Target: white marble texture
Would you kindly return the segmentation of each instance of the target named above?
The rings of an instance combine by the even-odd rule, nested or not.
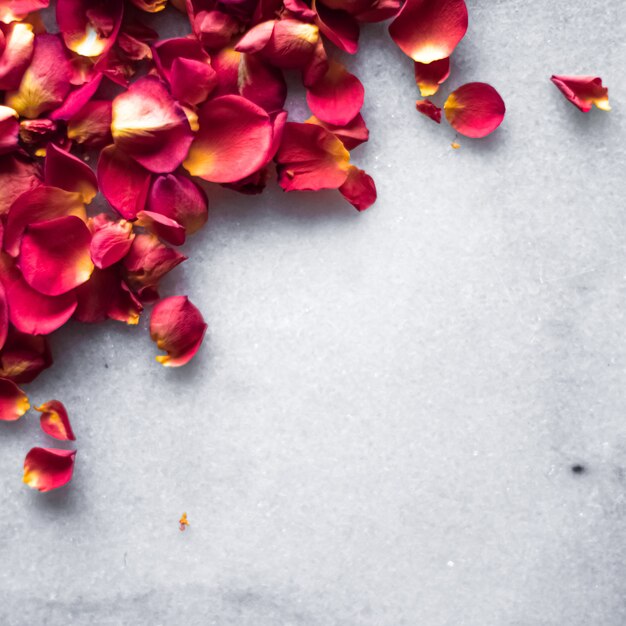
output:
[[[449,148],[455,133],[416,114],[412,65],[387,39],[383,25],[364,28],[362,51],[352,63],[366,86],[365,114],[372,140],[354,152],[354,161],[375,175],[380,201],[360,215],[333,193],[285,195],[274,187],[261,197],[247,197],[212,188],[209,226],[185,246],[191,259],[168,279],[163,293],[188,293],[211,324],[207,342],[192,365],[174,372],[159,367],[147,332],[113,323],[92,327],[73,325],[52,337],[57,364],[27,389],[36,403],[55,397],[67,403],[78,438],[76,476],[68,489],[42,496],[20,484],[22,460],[31,445],[50,445],[33,414],[15,425],[0,425],[0,625],[449,626],[620,626],[626,623],[626,390],[625,43],[626,4],[621,0],[596,3],[579,0],[470,0],[470,30],[455,56],[453,73],[443,92],[474,79],[493,83],[509,108],[502,128],[484,141],[461,140],[460,151]],[[565,101],[549,80],[551,73],[599,73],[609,86],[613,112],[584,115]],[[179,533],[177,519],[187,512],[192,528]],[[571,465],[584,464],[586,473],[573,475]]]

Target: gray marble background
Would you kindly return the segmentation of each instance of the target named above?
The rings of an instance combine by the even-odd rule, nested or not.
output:
[[[365,114],[372,140],[354,152],[354,160],[377,178],[379,202],[360,215],[333,193],[286,195],[274,188],[260,197],[245,197],[217,188],[211,190],[210,225],[185,246],[191,259],[168,280],[165,293],[188,293],[211,324],[207,342],[192,365],[174,372],[157,365],[147,332],[112,323],[94,327],[72,325],[52,337],[57,364],[28,389],[35,404],[55,397],[67,404],[79,441],[75,479],[68,489],[42,496],[21,485],[21,462],[31,445],[50,445],[32,415],[14,425],[0,425],[0,622],[3,626],[80,624],[307,626],[620,626],[626,623],[626,306],[625,129],[626,4],[621,0],[597,3],[579,0],[470,0],[470,30],[457,51],[446,91],[472,79],[490,82],[502,93],[509,111],[501,129],[483,141],[462,140],[460,151],[449,148],[455,133],[416,114],[412,64],[392,45],[382,25],[364,28],[362,52],[352,63],[366,86]],[[613,112],[584,115],[565,101],[548,79],[552,73],[599,73],[609,86]],[[300,92],[290,102],[296,117],[305,115]],[[179,533],[177,519],[187,512],[192,528]]]

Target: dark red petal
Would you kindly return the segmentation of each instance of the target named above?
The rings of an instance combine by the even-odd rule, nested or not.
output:
[[[349,13],[343,10],[331,9],[321,2],[314,2],[313,5],[317,12],[317,23],[322,34],[326,36],[332,43],[342,50],[350,54],[355,54],[358,50],[359,26],[355,18]]]
[[[48,345],[46,337],[27,334],[18,331],[14,328],[10,328],[5,345],[0,352],[0,376],[10,379],[17,383],[30,383],[44,370],[52,364],[52,357]]]
[[[375,201],[377,196],[375,184],[372,178],[367,173],[351,165],[346,180],[339,188],[340,193],[359,211],[367,210]]]
[[[128,284],[137,289],[149,286],[156,286],[161,278],[179,264],[187,258],[174,249],[160,242],[156,236],[149,234],[141,234],[136,236],[129,252],[124,260],[124,266],[127,271]]]
[[[112,143],[111,127],[112,113],[112,103],[108,101],[90,101],[67,123],[67,137],[78,144],[83,144],[90,148],[100,148]]]
[[[416,101],[416,107],[417,111],[428,117],[434,121],[439,124],[441,121],[442,113],[441,108],[436,106],[434,103],[427,99]]]
[[[90,253],[92,260],[97,268],[103,269],[112,265],[124,258],[130,249],[133,240],[135,236],[132,230],[132,225],[125,220],[115,221],[110,221],[106,216],[102,216],[104,219],[99,223],[95,229],[92,227],[93,233],[90,246]]]
[[[0,105],[0,155],[6,154],[12,152],[17,149],[18,145],[19,124],[17,112],[11,108]]]
[[[0,378],[0,421],[16,421],[26,413],[30,409],[30,404],[26,395],[14,382],[6,378]]]
[[[173,219],[160,213],[147,211],[143,211],[137,214],[137,224],[157,236],[164,241],[173,245],[182,245],[185,241],[185,228]]]
[[[51,143],[47,149],[44,167],[44,181],[46,185],[60,188],[70,192],[79,193],[86,204],[90,203],[98,192],[98,182],[95,174],[85,162]]]
[[[25,459],[23,482],[32,488],[42,492],[50,491],[63,486],[71,481],[73,474],[76,451],[37,447],[30,450]]]

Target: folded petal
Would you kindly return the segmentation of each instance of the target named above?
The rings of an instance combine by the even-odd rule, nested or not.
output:
[[[172,171],[180,165],[187,155],[193,136],[187,117],[183,109],[172,97],[163,83],[155,77],[147,76],[133,83],[126,92],[116,97],[113,103],[112,132],[116,146],[125,152],[150,171],[164,173]]]
[[[0,53],[0,90],[16,90],[20,84],[25,71],[30,64],[34,48],[34,38],[33,29],[30,24],[17,22],[6,25],[0,24],[0,34],[5,42],[4,48]]]
[[[106,148],[101,152],[98,164],[97,175],[99,186],[103,194],[115,210],[125,219],[132,220],[136,218],[138,212],[144,209],[146,199],[150,185],[151,175],[144,167],[129,157],[121,150],[112,145]]]
[[[415,61],[426,64],[449,57],[466,32],[468,24],[468,13],[464,0],[407,0],[400,12],[389,28],[390,35],[401,50]]]
[[[79,112],[68,121],[67,126],[67,136],[74,142],[84,145],[89,148],[101,148],[112,143],[111,127],[112,115],[112,103],[109,101],[90,101]]]
[[[87,57],[95,57],[105,54],[115,42],[121,23],[123,11],[123,0],[57,0],[56,16],[58,25],[66,45],[71,50],[79,55]]]
[[[372,178],[364,171],[354,166],[350,166],[346,180],[339,188],[340,193],[359,211],[367,210],[375,201],[377,196],[375,184]]]
[[[347,71],[343,65],[335,61],[330,61],[328,70],[322,79],[318,80],[307,89],[307,102],[314,115],[319,119],[327,123],[340,126],[349,123],[359,112],[363,104],[364,96],[364,90],[363,86],[357,77]]]
[[[199,117],[200,128],[192,144],[187,158],[183,165],[191,174],[212,182],[233,182],[251,174],[265,164],[271,146],[273,129],[269,115],[262,109],[243,97],[232,95],[212,99],[200,108]]]
[[[94,228],[90,246],[90,253],[92,261],[97,268],[102,269],[109,267],[124,258],[130,249],[135,236],[132,230],[132,224],[124,220],[115,221],[109,220],[106,216],[102,216],[99,224]]]
[[[494,131],[503,121],[505,113],[505,104],[498,92],[491,86],[485,83],[475,82],[463,85],[450,94],[444,105],[445,116],[453,128],[463,135],[473,138],[482,138]]]
[[[306,120],[306,123],[315,124],[323,127],[327,130],[335,135],[344,145],[347,150],[351,150],[369,140],[369,131],[361,114],[359,114],[347,124],[339,126],[326,123],[313,116]]]
[[[12,152],[17,148],[18,144],[19,125],[17,112],[14,109],[0,105],[0,155]]]
[[[91,233],[83,220],[75,216],[65,216],[29,225],[22,239],[18,264],[27,283],[34,289],[45,295],[54,296],[64,294],[88,280],[94,268],[90,255]]]
[[[61,105],[70,89],[71,70],[66,52],[61,41],[55,35],[43,34],[36,36],[35,40],[33,57],[29,66],[24,73],[18,88],[13,91],[8,91],[5,98],[5,104],[13,108],[23,117],[33,119]]]
[[[279,183],[285,191],[304,190],[335,189],[340,187],[346,180],[349,168],[349,154],[340,140],[323,127],[312,124],[287,122],[281,144],[276,155]]]
[[[70,192],[78,193],[86,204],[90,203],[98,192],[98,185],[96,175],[85,162],[51,143],[48,147],[44,165],[44,181],[46,185],[60,188]]]
[[[604,111],[611,111],[608,98],[608,88],[602,86],[602,78],[591,76],[560,76],[552,75],[551,80],[569,101],[584,112],[590,111],[593,105]]]
[[[414,63],[414,71],[416,83],[423,98],[434,95],[438,90],[441,84],[449,77],[450,71],[450,58],[449,57],[426,64],[417,62]]]
[[[164,366],[173,367],[182,366],[190,361],[198,351],[207,329],[207,325],[200,312],[189,300],[187,296],[174,296],[159,301],[155,306],[152,312],[150,322],[150,333],[152,339],[160,350],[166,351],[168,355],[159,355],[155,359]]]
[[[103,79],[103,74],[97,74],[83,85],[69,94],[62,106],[57,109],[50,114],[50,118],[54,120],[69,120],[76,116],[91,99],[98,89]]]
[[[186,241],[185,228],[173,219],[160,213],[148,211],[143,211],[137,214],[137,224],[158,237],[164,241],[173,245],[181,245]]]
[[[314,1],[313,6],[317,13],[317,18],[316,22],[322,34],[326,36],[332,43],[342,50],[350,54],[355,54],[358,50],[358,42],[360,30],[356,18],[345,10],[328,8],[324,3]]]
[[[176,250],[160,242],[158,238],[151,234],[141,234],[136,236],[129,252],[123,262],[126,271],[129,284],[136,289],[156,286],[162,277],[187,258]]]
[[[203,190],[186,177],[178,174],[167,174],[155,178],[149,194],[146,206],[148,211],[161,214],[174,220],[183,226],[189,235],[199,230],[206,222],[208,217],[208,199]]]
[[[442,112],[440,107],[436,106],[434,103],[427,99],[416,101],[416,110],[424,115],[428,117],[437,123],[441,123]]]
[[[16,421],[26,413],[30,409],[30,404],[26,395],[12,380],[5,378],[0,378],[0,421]]]
[[[46,337],[22,333],[11,327],[4,346],[0,353],[0,376],[10,379],[19,384],[32,382],[40,373],[52,364],[52,358]]]
[[[30,450],[25,458],[23,482],[32,488],[42,492],[47,492],[62,487],[71,481],[73,474],[76,451],[35,447]]]
[[[33,408],[43,414],[40,417],[40,425],[43,431],[50,436],[56,439],[66,441],[75,441],[76,438],[72,430],[66,408],[59,400],[51,400]]]

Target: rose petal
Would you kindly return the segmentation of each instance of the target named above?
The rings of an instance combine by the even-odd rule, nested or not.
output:
[[[101,148],[108,144],[112,143],[111,127],[112,115],[112,103],[109,101],[90,101],[67,123],[67,135],[72,141],[90,148]]]
[[[93,262],[96,267],[102,269],[106,268],[120,261],[129,251],[135,236],[132,230],[132,225],[125,220],[113,221],[109,220],[107,216],[102,215],[100,221],[95,228],[92,237],[90,247],[90,255]],[[96,221],[93,219],[92,224]]]
[[[608,88],[602,86],[602,80],[600,77],[588,76],[560,76],[552,75],[551,80],[569,101],[583,112],[589,112],[594,104],[599,110],[610,111],[611,109],[608,98]]]
[[[148,76],[138,80],[124,93],[116,97],[113,103],[112,134],[116,145],[150,171],[161,173],[170,172],[177,168],[185,158],[193,139],[193,135],[187,118],[183,109],[171,96],[162,82],[155,77]]]
[[[5,104],[13,108],[22,116],[31,119],[59,106],[63,101],[70,88],[70,80],[71,72],[66,53],[60,40],[54,35],[43,34],[35,37],[34,51],[31,63],[23,76],[20,84],[16,91],[8,91],[5,98]]]
[[[174,220],[183,226],[189,235],[197,231],[206,223],[208,216],[208,200],[205,192],[189,179],[178,174],[169,174],[156,177],[151,187],[146,206],[147,210],[154,213],[159,213]]]
[[[167,4],[167,0],[130,0],[133,4],[142,10],[151,13],[156,13],[161,11],[165,8]]]
[[[62,487],[71,481],[73,474],[76,451],[35,447],[30,450],[25,458],[23,482],[32,488],[42,492],[47,492]]]
[[[306,120],[306,123],[315,124],[323,127],[327,130],[335,135],[344,145],[347,150],[351,150],[369,140],[369,131],[361,114],[360,113],[346,125],[339,126],[326,123],[313,116]]]
[[[27,283],[42,294],[56,296],[67,292],[88,280],[94,268],[89,253],[91,234],[84,221],[74,216],[66,216],[29,225],[22,239],[18,264]]]
[[[397,15],[401,7],[401,3],[400,0],[371,0],[368,7],[360,10],[356,15],[357,19],[361,22],[379,22],[387,20]]]
[[[0,105],[0,155],[12,152],[17,148],[18,142],[19,125],[17,112],[14,109]]]
[[[0,421],[16,421],[26,413],[30,408],[30,404],[26,395],[12,380],[5,378],[0,378]]]
[[[29,13],[49,7],[49,0],[3,0],[0,6],[0,21],[7,23],[7,24],[16,20],[22,20],[27,17]]]
[[[82,160],[62,150],[53,144],[49,144],[46,155],[44,167],[44,181],[46,185],[60,188],[70,192],[74,192],[80,194],[83,200],[88,205],[98,193],[98,185],[96,176],[89,166]]]
[[[307,102],[314,115],[319,119],[327,123],[340,126],[349,123],[359,112],[363,104],[364,96],[364,90],[363,86],[357,77],[347,71],[343,65],[335,61],[331,61],[327,72],[323,78],[308,88],[307,93]]]
[[[123,0],[57,0],[56,16],[58,25],[66,45],[71,50],[77,54],[87,57],[95,57],[105,54],[114,43],[120,28],[123,10]]]
[[[150,332],[152,340],[156,342],[159,349],[166,351],[168,355],[160,355],[155,358],[164,366],[177,367],[186,364],[195,356],[203,340],[207,327],[200,312],[189,300],[187,296],[174,296],[159,301],[155,306],[152,312],[150,322]]]
[[[117,38],[116,45],[124,54],[129,59],[134,61],[149,60],[153,58],[151,43],[158,40],[159,36],[157,32],[133,17],[125,19],[123,23]]]
[[[356,20],[351,14],[346,11],[328,8],[325,4],[314,0],[313,5],[317,13],[317,18],[316,22],[320,29],[321,33],[340,49],[350,54],[355,54],[358,50],[359,26]]]
[[[14,90],[18,88],[25,72],[31,61],[34,48],[34,37],[32,25],[26,23],[14,22],[7,25],[0,25],[0,32],[5,41],[4,49],[0,53],[0,90]]]
[[[98,163],[97,174],[99,186],[103,194],[117,212],[127,220],[135,219],[138,212],[144,209],[152,175],[146,169],[129,157],[123,152],[112,145],[102,150]]]
[[[414,71],[416,83],[423,98],[434,95],[438,90],[440,85],[449,77],[450,71],[450,58],[449,57],[426,64],[417,62],[414,63]]]
[[[241,23],[234,17],[218,10],[212,10],[208,11],[200,11],[192,20],[192,29],[204,48],[211,50],[216,50],[226,46],[241,29]]]
[[[143,211],[137,214],[137,224],[166,242],[177,246],[182,245],[185,241],[185,228],[173,219],[160,213],[147,211]]]
[[[354,166],[350,166],[346,180],[339,188],[340,193],[359,211],[367,210],[376,200],[377,194],[374,180],[365,172]]]
[[[46,338],[42,336],[35,336],[23,333],[11,328],[4,346],[0,353],[0,376],[10,379],[17,383],[28,383],[35,379],[41,372],[52,364],[52,359]]]
[[[389,28],[390,35],[401,50],[415,61],[426,64],[449,57],[466,32],[468,24],[468,17],[467,8],[464,0],[407,0],[400,12]]]
[[[437,123],[441,123],[442,112],[440,107],[436,106],[434,103],[427,99],[416,101],[416,110],[424,115],[428,117]]]
[[[35,408],[35,410],[41,412],[40,421],[41,429],[47,434],[55,439],[67,441],[75,441],[76,438],[72,430],[67,412],[63,404],[57,400],[50,400]]]
[[[190,148],[188,157],[182,166],[191,174],[212,182],[233,182],[253,173],[265,164],[272,139],[272,125],[269,115],[257,105],[240,96],[231,95],[217,98],[206,103],[199,112],[200,129]]]
[[[5,346],[9,330],[8,300],[6,295],[6,291],[3,283],[0,281],[0,349]]]
[[[349,166],[349,154],[339,139],[323,127],[312,124],[287,122],[281,144],[276,156],[279,183],[285,191],[331,189],[339,188],[347,178]]]
[[[453,128],[463,135],[473,138],[482,138],[494,131],[503,121],[505,113],[505,104],[501,97],[493,87],[485,83],[475,82],[463,85],[450,94],[444,105],[445,116]]]
[[[162,277],[187,258],[176,250],[160,242],[156,236],[149,234],[141,234],[136,236],[129,252],[123,262],[126,269],[129,284],[136,289],[149,286],[156,286]]]
[[[50,114],[50,118],[54,120],[62,120],[66,121],[71,119],[79,113],[91,99],[98,89],[103,79],[103,74],[96,74],[93,78],[78,89],[71,92],[67,97],[63,105]]]
[[[241,54],[237,75],[237,85],[239,94],[271,113],[281,110],[284,105],[287,94],[287,86],[282,71],[265,63],[255,55]]]

